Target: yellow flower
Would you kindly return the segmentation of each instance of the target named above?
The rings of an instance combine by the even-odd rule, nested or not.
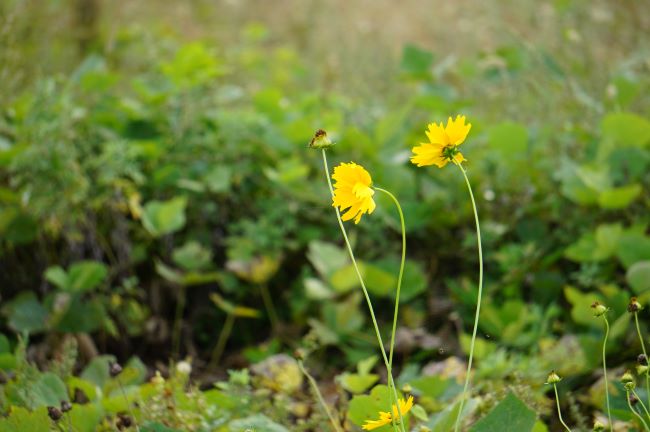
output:
[[[334,168],[334,173],[332,177],[336,182],[334,186],[333,206],[338,207],[341,212],[348,209],[346,213],[342,215],[342,220],[346,221],[354,218],[355,225],[359,222],[364,213],[371,214],[374,210],[376,205],[372,197],[375,192],[371,187],[372,181],[369,173],[362,166],[352,163],[342,163],[338,166]]]
[[[408,400],[405,402],[401,397],[398,401],[400,410],[399,411],[398,410],[396,405],[393,405],[392,408],[393,413],[383,412],[379,412],[379,420],[366,420],[365,424],[362,427],[363,430],[372,430],[383,426],[392,423],[392,417],[399,418],[399,413],[401,411],[403,417],[410,411],[413,406],[413,396],[409,396]]]
[[[438,124],[434,123],[429,124],[426,133],[429,143],[422,143],[412,149],[414,154],[411,158],[411,162],[417,165],[418,167],[431,165],[435,165],[442,169],[449,161],[459,164],[466,160],[459,151],[457,147],[464,142],[471,128],[471,124],[465,124],[465,116],[458,115],[454,121],[450,116],[445,128],[442,123]]]

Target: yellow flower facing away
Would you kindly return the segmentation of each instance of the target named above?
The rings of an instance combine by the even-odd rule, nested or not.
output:
[[[366,420],[365,424],[362,427],[363,430],[372,430],[392,423],[393,418],[399,419],[399,412],[396,405],[393,405],[392,409],[393,413],[383,412],[379,412],[379,420]],[[401,397],[398,401],[400,410],[403,417],[410,411],[413,406],[413,396],[409,396],[406,402]]]
[[[343,221],[354,219],[355,225],[359,222],[363,214],[371,214],[377,206],[372,198],[375,192],[372,188],[372,180],[370,175],[362,166],[352,163],[342,163],[335,168],[332,177],[335,181],[334,187],[333,206],[338,208],[341,213],[348,209],[342,216]]]
[[[433,165],[443,168],[449,161],[459,164],[466,160],[458,149],[458,146],[464,142],[471,128],[471,124],[465,122],[465,116],[458,115],[454,121],[451,117],[448,118],[447,125],[443,127],[443,123],[438,124],[434,123],[429,124],[426,133],[429,142],[420,144],[412,149],[414,154],[411,158],[411,162],[419,167]]]

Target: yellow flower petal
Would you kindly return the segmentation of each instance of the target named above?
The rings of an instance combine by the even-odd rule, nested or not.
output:
[[[364,214],[371,214],[377,206],[372,198],[375,192],[372,188],[372,180],[370,174],[361,166],[354,163],[343,163],[334,168],[332,178],[335,180],[332,206],[337,207],[342,214],[341,220],[346,221],[354,219],[355,223],[359,222]]]
[[[431,144],[438,144],[444,147],[449,144],[449,139],[445,129],[442,123],[438,124],[434,123],[428,124],[428,130],[425,132]]]
[[[458,115],[454,121],[450,116],[448,119],[447,125],[445,129],[445,132],[448,138],[450,144],[457,146],[463,143],[469,132],[471,128],[471,124],[465,124],[465,116]]]
[[[380,420],[366,420],[365,424],[362,427],[363,430],[372,430],[383,426],[391,423],[392,419],[391,414],[387,412],[379,412]]]
[[[418,167],[432,165],[436,165],[441,168],[445,166],[448,161],[444,158],[442,153],[443,147],[437,145],[427,144],[424,143],[419,146],[414,147],[412,150],[414,154],[411,158],[411,162],[417,165]]]

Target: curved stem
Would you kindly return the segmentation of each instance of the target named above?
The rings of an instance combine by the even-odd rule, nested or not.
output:
[[[605,332],[602,349],[603,370],[605,386],[606,401],[606,405],[609,424],[610,432],[613,432],[613,424],[611,416],[610,407],[609,387],[607,374],[606,357],[606,346],[609,334],[609,324],[606,315],[603,315],[604,320],[605,324]]]
[[[634,316],[637,333],[642,347],[642,351],[646,359],[648,359],[646,350],[638,319],[638,312],[634,312]],[[648,405],[650,405],[650,369],[647,369],[645,373],[646,383],[646,390],[648,401]]]
[[[402,209],[398,201],[394,195],[385,189],[375,187],[375,189],[388,195],[392,199],[396,206],[399,214],[401,226],[402,240],[402,251],[397,286],[395,304],[392,328],[391,338],[389,352],[389,364],[392,369],[392,361],[393,357],[397,322],[401,288],[403,277],[405,263],[406,247],[405,221]]]
[[[336,432],[343,432],[339,425],[331,413],[318,387],[317,383],[313,377],[308,372],[305,368],[302,360],[297,359],[298,366],[301,371],[307,378],[318,400],[330,421],[333,427]]]
[[[558,414],[559,419],[561,423],[567,431],[571,432],[571,430],[565,423],[562,417],[559,401],[559,395],[558,397],[557,387],[555,383],[553,383],[554,390],[555,394],[556,403]]]
[[[235,315],[231,313],[226,315],[226,319],[221,329],[217,343],[212,353],[210,363],[210,368],[215,368],[220,360],[225,348],[227,342],[231,334],[235,319]]]
[[[278,332],[278,327],[279,319],[271,297],[268,287],[267,283],[261,283],[260,286],[261,295],[270,321],[274,332]]]
[[[479,283],[476,309],[469,355],[465,381],[461,401],[454,428],[455,432],[458,432],[463,409],[469,387],[472,364],[479,320],[482,296],[483,280],[483,260],[480,227],[478,213],[476,204],[471,186],[465,171],[460,163],[456,163],[462,173],[466,183],[472,204],[474,215],[476,228],[479,265]]]
[[[635,410],[633,408],[630,401],[630,395],[629,391],[626,391],[626,398],[628,405],[629,408],[636,417],[640,420],[644,427],[646,431],[650,431],[650,430],[647,424],[644,420],[642,416]]]
[[[392,369],[387,356],[381,336],[369,294],[357,263],[338,208],[335,207],[336,216],[350,257],[359,280],[364,296],[366,300],[378,342],[385,365],[387,369],[389,388],[393,388],[391,397],[394,401],[401,421],[399,422],[402,432],[406,432],[396,387],[392,375]],[[334,196],[334,192],[330,177],[325,150],[323,148],[322,153],[325,172],[331,195]],[[396,428],[395,422],[393,418],[393,427]],[[392,406],[389,412],[393,413]]]
[[[650,412],[649,414],[648,409],[646,406],[640,398],[638,394],[637,394],[635,390],[632,390],[633,395],[638,399],[640,404],[643,409],[643,410],[648,418],[649,420],[650,418]]]

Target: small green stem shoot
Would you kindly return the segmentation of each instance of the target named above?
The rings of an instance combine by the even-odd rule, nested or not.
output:
[[[343,432],[343,431],[338,423],[335,419],[328,407],[318,387],[317,383],[313,377],[308,372],[304,366],[303,362],[300,358],[297,361],[300,371],[305,375],[309,382],[319,402],[326,414],[330,421],[335,432]]]
[[[557,387],[555,383],[553,383],[553,386],[555,395],[556,403],[558,414],[559,419],[561,423],[567,431],[571,432],[571,429],[567,426],[562,417],[559,400],[559,396],[557,391]]]
[[[640,341],[643,353],[646,359],[648,358],[642,334],[640,328],[638,317],[638,312],[634,312],[634,316],[637,333]],[[645,370],[646,391],[648,400],[648,405],[650,405],[650,369]]]
[[[609,384],[608,382],[606,360],[606,347],[609,334],[609,325],[606,314],[603,315],[605,326],[605,332],[602,349],[603,370],[605,386],[606,401],[606,405],[609,424],[610,432],[613,432],[613,425],[610,408]]]

